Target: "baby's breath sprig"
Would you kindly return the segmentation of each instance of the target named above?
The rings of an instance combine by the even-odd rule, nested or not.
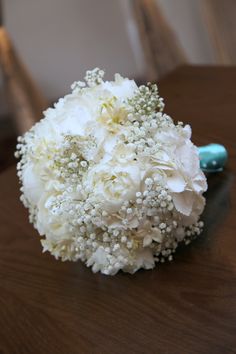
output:
[[[162,112],[164,108],[164,105],[163,98],[160,97],[158,93],[158,88],[156,84],[154,84],[148,83],[147,86],[143,85],[140,86],[135,92],[133,97],[127,100],[130,107],[130,112],[134,114],[136,118],[137,117],[141,117],[146,115],[148,116],[156,112]]]
[[[85,82],[83,81],[75,81],[71,86],[72,92],[75,93],[81,93],[86,87],[94,87],[102,83],[103,82],[103,78],[105,74],[106,73],[102,70],[98,68],[93,68],[95,69],[86,71],[86,74],[84,78]]]
[[[95,69],[86,71],[86,73],[85,78],[84,78],[86,82],[89,87],[93,87],[102,83],[103,82],[103,78],[105,73],[104,71],[98,68],[93,68]]]

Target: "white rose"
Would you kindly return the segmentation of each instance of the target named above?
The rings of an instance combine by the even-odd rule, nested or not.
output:
[[[72,94],[67,96],[63,101],[63,105],[57,108],[47,110],[45,113],[46,120],[41,121],[42,123],[37,128],[37,134],[41,134],[43,127],[43,122],[47,123],[43,135],[45,138],[50,137],[55,139],[57,136],[61,136],[63,134],[67,134],[84,136],[87,123],[93,119],[93,114],[89,105],[86,105],[82,102],[77,99]],[[49,129],[51,125],[53,129]]]
[[[69,230],[68,218],[63,215],[58,214],[53,210],[52,203],[55,194],[47,193],[43,193],[37,205],[38,209],[37,217],[37,221],[36,225],[40,235],[46,235],[46,237],[52,241],[59,242],[65,239],[69,239],[71,237],[71,233]]]
[[[127,78],[123,78],[121,75],[117,74],[115,76],[115,81],[107,81],[101,84],[101,88],[105,89],[111,93],[111,94],[119,99],[123,100],[129,98],[133,95],[135,91],[138,87],[134,81]]]
[[[35,165],[30,162],[29,164],[28,162],[22,172],[22,179],[23,191],[25,196],[29,203],[30,203],[35,206],[36,205],[37,205],[40,199],[42,194],[44,191],[44,186],[42,181],[40,178],[40,172],[36,167]]]
[[[101,164],[93,168],[89,171],[87,181],[85,182],[87,187],[88,187],[102,204],[103,208],[110,213],[118,211],[123,203],[127,200],[134,199],[136,192],[140,190],[140,182],[141,184],[140,171],[138,165],[133,163],[134,164],[124,165]]]

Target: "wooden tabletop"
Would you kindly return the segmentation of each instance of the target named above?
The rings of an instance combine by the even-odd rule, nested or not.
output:
[[[151,271],[139,271],[133,276],[121,273],[113,277],[93,273],[81,263],[59,262],[48,254],[42,254],[38,234],[28,222],[27,213],[19,201],[19,188],[14,167],[0,175],[0,354],[7,354],[52,354],[87,354],[137,354],[221,354],[236,353],[236,191],[234,177],[236,167],[236,68],[182,67],[169,76],[160,83],[160,91],[166,102],[166,111],[176,119],[192,125],[194,143],[201,144],[216,142],[223,143],[229,151],[229,163],[224,173],[208,176],[209,190],[207,194],[207,206],[204,215],[206,225],[203,234],[189,246],[181,248],[176,254],[174,262],[161,265]]]

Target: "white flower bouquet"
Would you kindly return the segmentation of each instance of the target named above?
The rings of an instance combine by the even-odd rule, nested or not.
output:
[[[97,68],[86,73],[85,82],[75,82],[72,86],[72,93],[59,100],[55,105],[44,112],[44,118],[22,137],[18,137],[18,142],[16,156],[21,158],[18,164],[18,175],[21,181],[22,201],[29,210],[29,220],[44,238],[41,240],[44,251],[48,251],[58,259],[75,261],[81,260],[95,272],[100,271],[104,274],[114,275],[120,270],[134,274],[139,268],[152,269],[158,261],[172,260],[174,252],[181,241],[187,244],[200,233],[203,225],[199,218],[204,208],[205,200],[202,195],[207,187],[206,179],[200,168],[198,151],[191,141],[191,127],[180,122],[176,126],[170,117],[162,112],[164,107],[163,99],[159,96],[157,86],[149,84],[138,87],[135,82],[116,74],[113,82],[103,81],[104,72]]]

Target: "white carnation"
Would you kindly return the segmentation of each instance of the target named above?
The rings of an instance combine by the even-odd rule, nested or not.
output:
[[[22,201],[29,210],[30,220],[44,238],[42,242],[44,251],[50,251],[56,258],[75,261],[79,259],[91,266],[94,272],[100,271],[105,274],[115,274],[120,270],[133,273],[140,268],[151,269],[158,261],[172,260],[172,256],[179,242],[189,243],[193,238],[200,234],[203,224],[199,219],[206,201],[202,195],[207,188],[206,179],[199,166],[198,150],[191,142],[191,127],[180,124],[175,125],[170,117],[162,113],[164,105],[155,85],[137,87],[136,83],[117,74],[114,81],[109,82],[103,81],[104,72],[96,68],[86,73],[85,82],[74,82],[72,93],[59,100],[54,107],[44,112],[45,117],[19,140],[17,156],[21,157],[18,167],[18,174],[22,183]]]

